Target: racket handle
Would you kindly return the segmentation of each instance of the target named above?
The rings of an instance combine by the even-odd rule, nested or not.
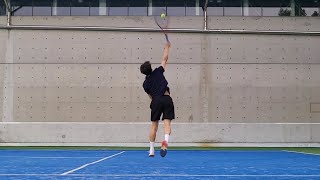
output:
[[[167,43],[170,43],[169,39],[167,34],[165,34],[166,39]]]

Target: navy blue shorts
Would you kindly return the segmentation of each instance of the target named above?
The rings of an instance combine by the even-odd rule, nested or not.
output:
[[[162,95],[164,96],[157,97],[153,97],[152,101],[150,105],[151,111],[151,121],[156,121],[160,120],[162,114],[162,120],[166,119],[173,120],[175,117],[174,106],[172,98],[168,95]]]

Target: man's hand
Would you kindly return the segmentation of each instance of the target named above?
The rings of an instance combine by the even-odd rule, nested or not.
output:
[[[167,42],[169,43],[166,43],[165,48],[170,48],[171,47],[171,43]]]

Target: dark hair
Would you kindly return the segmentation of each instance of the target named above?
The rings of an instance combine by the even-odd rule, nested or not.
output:
[[[140,67],[140,70],[142,74],[149,75],[151,75],[152,71],[151,64],[149,61],[144,62]]]

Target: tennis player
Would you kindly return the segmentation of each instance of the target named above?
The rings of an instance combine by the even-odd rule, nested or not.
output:
[[[161,66],[157,67],[156,69],[152,70],[151,64],[148,60],[141,65],[140,70],[142,74],[146,75],[145,82],[144,80],[143,87],[144,89],[151,99],[151,105],[150,103],[151,113],[151,120],[152,124],[151,125],[149,137],[150,143],[149,157],[154,157],[155,150],[154,149],[154,145],[158,128],[159,122],[162,114],[162,119],[164,123],[164,127],[165,135],[161,145],[160,155],[163,157],[166,156],[169,139],[171,132],[171,122],[175,117],[174,109],[174,105],[171,97],[170,96],[170,92],[167,81],[164,74],[166,67],[169,54],[169,50],[171,45],[169,42],[165,46],[164,52],[161,63]]]

